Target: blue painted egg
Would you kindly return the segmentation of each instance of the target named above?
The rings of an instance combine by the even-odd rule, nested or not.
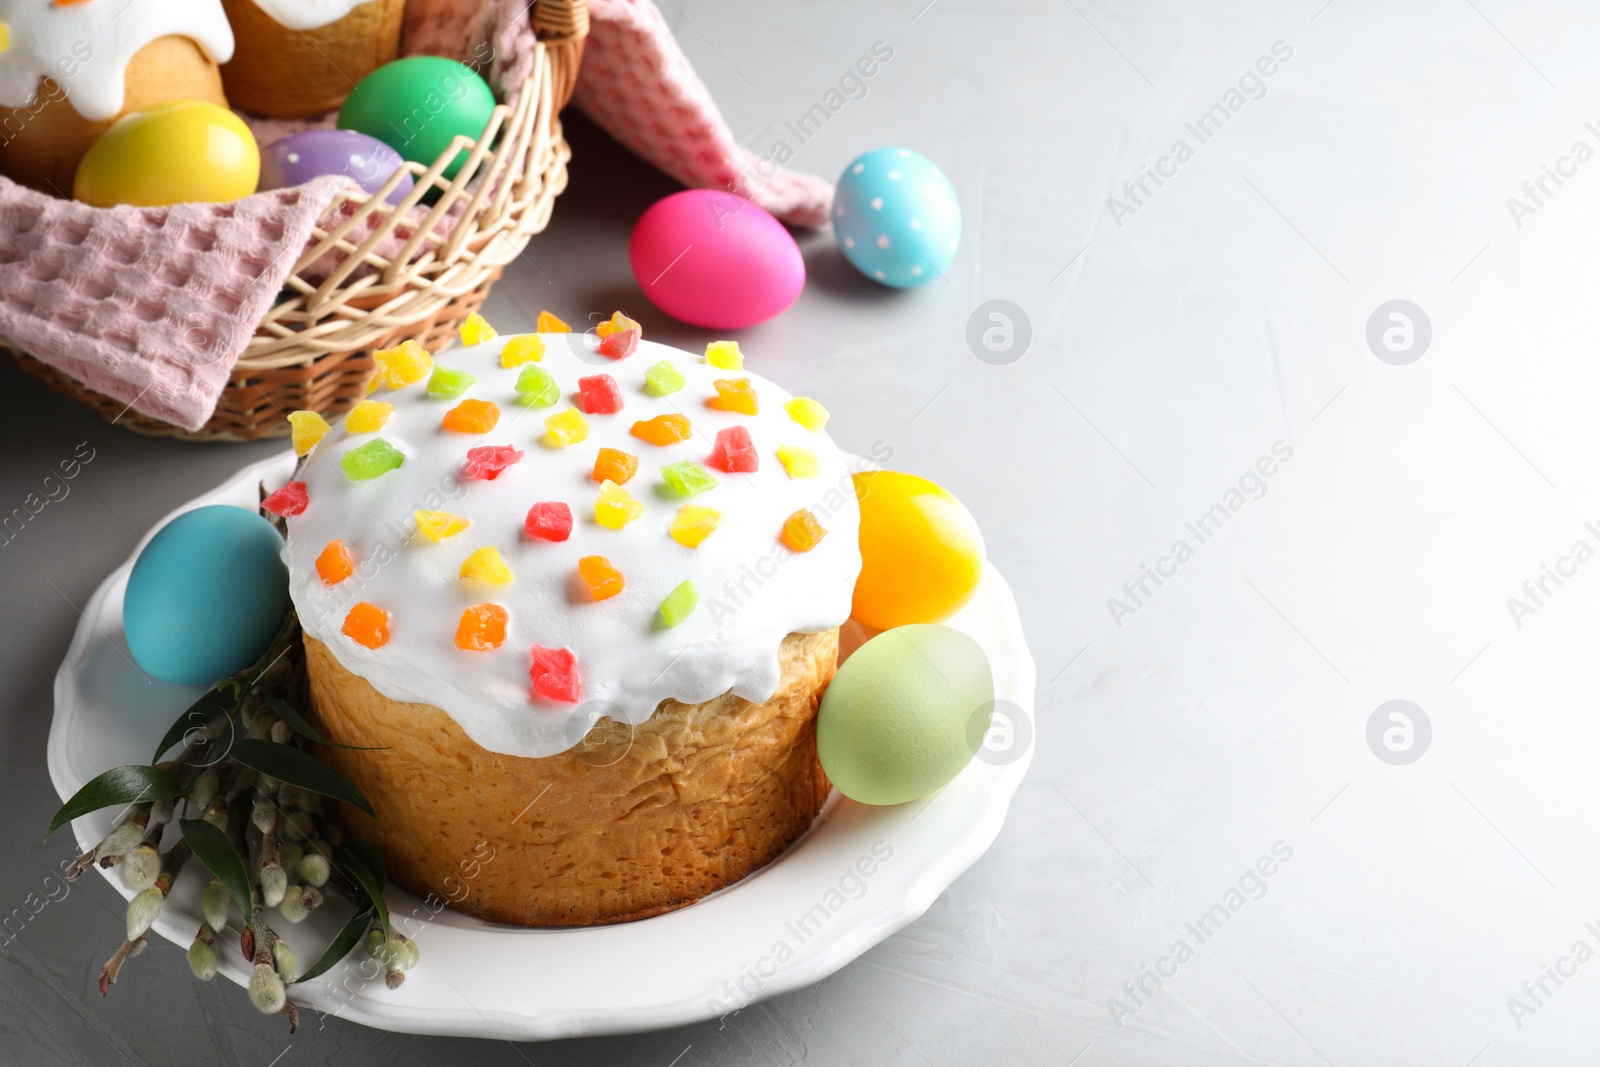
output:
[[[846,258],[864,274],[880,283],[898,288],[916,288],[943,274],[954,258],[961,238],[961,209],[954,189],[945,174],[928,158],[905,148],[885,147],[866,152],[847,165],[836,187],[833,215],[835,235]]]
[[[185,512],[164,526],[141,551],[130,573],[124,596],[123,614],[126,637],[135,660],[149,675],[177,684],[209,685],[251,665],[269,646],[289,605],[287,570],[281,558],[284,540],[260,514],[238,507],[213,504]]]

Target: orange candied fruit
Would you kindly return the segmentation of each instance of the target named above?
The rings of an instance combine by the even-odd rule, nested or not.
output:
[[[749,378],[717,379],[712,382],[718,394],[707,402],[709,407],[751,416],[758,414],[759,406],[757,397]]]
[[[443,429],[466,433],[487,433],[496,427],[499,416],[498,406],[491,401],[469,399],[463,401],[445,414],[442,423]]]
[[[607,558],[596,555],[581,557],[578,563],[578,574],[594,601],[601,601],[621,593],[625,584],[622,573],[614,567]]]
[[[642,337],[642,327],[638,322],[626,316],[618,309],[609,319],[598,324],[596,328],[596,335],[602,339],[616,333],[631,331],[638,331]]]
[[[688,439],[692,432],[691,424],[687,418],[680,414],[665,414],[634,423],[630,431],[632,435],[654,445],[664,446]]]
[[[536,322],[536,331],[540,333],[571,333],[571,326],[547,310],[541,310],[538,314]]]
[[[455,637],[455,644],[460,649],[470,651],[489,651],[500,647],[506,637],[509,614],[506,608],[496,604],[485,603],[470,606],[463,611]]]
[[[328,543],[315,561],[315,566],[321,580],[328,585],[334,585],[350,577],[354,572],[353,562],[341,538],[335,539]]]
[[[360,645],[376,650],[388,643],[390,617],[388,612],[368,602],[358,602],[348,612],[341,632]]]
[[[592,481],[599,483],[609,480],[617,484],[624,484],[636,473],[638,466],[638,457],[616,449],[601,447],[598,452],[591,477]]]
[[[827,532],[808,509],[800,509],[788,517],[783,524],[780,539],[785,546],[796,552],[805,552],[817,547]]]

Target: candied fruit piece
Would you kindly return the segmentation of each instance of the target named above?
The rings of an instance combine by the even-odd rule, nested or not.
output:
[[[335,539],[328,543],[315,561],[315,567],[323,583],[327,585],[335,585],[354,574],[354,564],[341,538]]]
[[[785,410],[793,420],[805,428],[814,432],[820,432],[828,420],[829,414],[826,408],[815,400],[805,397],[795,397],[785,402],[784,406]]]
[[[597,347],[597,353],[613,359],[621,359],[630,355],[636,350],[641,334],[636,330],[625,330],[602,337]]]
[[[729,340],[721,340],[708,343],[705,352],[705,360],[709,365],[718,369],[737,371],[743,369],[743,356],[737,341]]]
[[[717,379],[712,382],[718,394],[706,403],[712,408],[752,416],[758,414],[759,408],[758,400],[749,378],[738,379]]]
[[[524,452],[509,445],[491,445],[470,448],[467,453],[467,459],[462,471],[463,477],[472,480],[494,480],[509,467],[522,459]]]
[[[496,604],[484,603],[470,606],[462,612],[455,637],[456,648],[469,651],[489,651],[497,648],[505,641],[509,619],[508,609]]]
[[[799,446],[782,445],[777,448],[777,456],[791,479],[816,477],[820,468],[816,454],[810,449]]]
[[[465,530],[471,525],[471,520],[464,516],[439,511],[415,510],[413,514],[419,532],[433,542],[438,543]]]
[[[578,405],[585,414],[613,414],[621,410],[623,403],[622,397],[616,381],[608,374],[600,374],[580,378],[578,382],[579,388]]]
[[[394,446],[384,439],[377,438],[348,450],[340,458],[341,468],[346,477],[354,481],[362,481],[376,478],[403,465],[405,456]]]
[[[540,333],[571,333],[571,328],[567,323],[548,311],[542,309],[538,314],[536,322],[536,330]]]
[[[676,542],[690,548],[696,548],[717,529],[723,513],[715,509],[698,505],[687,504],[680,507],[669,528],[669,534]]]
[[[647,420],[635,422],[630,431],[633,436],[658,446],[664,446],[688,439],[692,432],[691,424],[687,418],[680,414],[663,414]]]
[[[644,505],[633,497],[622,487],[608,480],[602,483],[600,493],[595,502],[595,517],[598,524],[609,529],[619,530],[642,515],[644,511]]]
[[[498,335],[496,331],[477,311],[469,314],[459,329],[459,336],[463,345],[475,345],[495,339]]]
[[[458,576],[463,579],[475,579],[494,585],[503,585],[512,581],[513,575],[498,551],[494,546],[484,546],[469,554],[459,568]]]
[[[429,373],[433,364],[432,358],[415,340],[407,340],[396,348],[375,351],[373,357],[379,370],[372,389],[379,383],[389,389],[398,389],[421,380]]]
[[[827,532],[808,509],[800,509],[785,519],[779,538],[785,546],[796,552],[810,551],[820,542]]]
[[[463,395],[477,381],[476,377],[465,371],[436,364],[426,386],[426,391],[431,395],[445,397],[455,397]]]
[[[347,414],[343,421],[344,428],[352,434],[374,432],[384,427],[393,411],[393,404],[367,399],[362,399]]]
[[[670,491],[679,496],[691,496],[713,489],[719,484],[717,478],[699,464],[692,461],[680,461],[662,467],[660,473]]]
[[[497,405],[490,401],[469,399],[463,401],[446,413],[442,421],[442,427],[447,430],[466,433],[486,433],[494,429],[498,421],[499,411]]]
[[[539,366],[524,366],[517,379],[514,388],[523,403],[532,406],[546,407],[555,403],[560,397],[560,390],[555,378]]]
[[[545,442],[553,447],[560,448],[581,442],[587,438],[589,430],[587,422],[582,413],[576,409],[570,408],[548,417],[543,421],[547,431],[544,437]]]
[[[598,452],[590,480],[598,482],[610,481],[620,485],[625,483],[637,472],[638,460],[636,456],[611,448],[601,448]]]
[[[368,602],[358,602],[348,612],[341,632],[360,645],[376,650],[386,644],[389,638],[389,612]]]
[[[698,591],[694,583],[689,580],[685,580],[673,589],[661,603],[658,608],[658,618],[663,626],[669,628],[677,626],[688,618],[698,606],[700,599]]]
[[[610,561],[604,557],[596,555],[581,557],[578,562],[578,574],[592,599],[597,602],[612,597],[623,591],[625,583],[622,573],[614,567]]]
[[[321,415],[313,411],[299,410],[290,413],[287,417],[291,425],[292,445],[297,456],[305,456],[332,428]]]
[[[569,537],[574,522],[569,506],[562,502],[541,502],[533,505],[527,514],[524,527],[527,537],[555,542],[565,541]]]
[[[290,481],[281,488],[265,497],[260,504],[261,509],[284,517],[300,515],[306,508],[308,503],[307,486],[303,481]]]
[[[610,319],[600,323],[596,328],[596,335],[602,339],[617,334],[632,331],[642,335],[642,327],[638,322],[628,317],[619,310],[614,311]]]
[[[648,368],[645,374],[646,382],[645,391],[652,396],[666,396],[679,390],[685,385],[686,379],[668,359],[664,359]]]
[[[501,350],[500,363],[503,368],[510,368],[542,360],[546,350],[543,340],[536,334],[519,334],[508,339]]]
[[[747,429],[741,425],[722,429],[717,432],[710,460],[712,464],[729,473],[749,473],[759,470],[759,456]]]
[[[570,648],[555,649],[535,644],[531,649],[530,677],[534,694],[548,700],[575,704],[581,697],[581,685],[576,658]]]

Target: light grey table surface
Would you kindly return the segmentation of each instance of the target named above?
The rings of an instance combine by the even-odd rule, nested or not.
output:
[[[1564,546],[1587,538],[1598,492],[1592,328],[1600,186],[1571,145],[1596,145],[1596,14],[1574,4],[1296,2],[932,2],[776,4],[664,0],[662,6],[742,143],[763,153],[785,140],[793,166],[832,178],[854,154],[887,143],[917,148],[943,165],[963,199],[966,241],[947,278],[906,294],[875,287],[844,263],[827,233],[801,234],[810,280],[796,307],[740,337],[754,369],[829,405],[838,443],[859,453],[885,441],[897,467],[935,477],[970,506],[1016,595],[1039,671],[1037,755],[995,846],[917,921],[830,979],[715,1022],[662,1033],[529,1045],[407,1037],[312,1017],[292,1041],[227,984],[198,985],[175,947],[154,943],[103,1001],[94,980],[122,925],[122,900],[91,875],[0,945],[0,1063],[605,1064],[651,1067],[751,1064],[1576,1064],[1596,1043],[1597,978],[1570,961],[1600,887],[1596,860],[1592,627],[1600,590]],[[57,801],[43,764],[53,677],[88,595],[160,515],[282,444],[197,445],[141,438],[105,424],[8,367],[0,371],[0,512],[16,506],[83,441],[97,458],[0,553],[0,773],[5,795],[0,913],[23,901],[71,846],[39,837]],[[626,307],[655,339],[696,348],[710,335],[674,324],[642,301],[625,261],[632,220],[675,185],[574,116],[572,180],[549,225],[493,291],[486,313],[503,331],[529,327],[541,306],[576,320]],[[1373,710],[1393,697],[1414,700],[1432,716],[1432,748],[1404,767],[1367,740]],[[1431,313],[1433,349],[1405,367],[1368,344],[1368,317],[1396,297]],[[969,316],[995,298],[1024,310],[1032,343],[1010,363],[980,361],[966,340]],[[881,40],[894,56],[804,144],[788,128]],[[1551,560],[1580,576],[1547,587],[1531,617],[1507,609]],[[1225,527],[1196,539],[1185,524],[1222,503]],[[1195,939],[1187,924],[1221,904],[1227,926]],[[1247,476],[1280,442],[1294,451],[1266,480]],[[1200,138],[1186,125],[1222,102],[1221,131]],[[1274,848],[1294,855],[1260,880],[1248,875]],[[1198,952],[1175,967],[1168,947],[1188,938]],[[1169,546],[1188,538],[1194,561],[1169,562]],[[1148,565],[1170,578],[1132,594]],[[1550,966],[1581,968],[1563,984],[1543,978]],[[1129,193],[1149,166],[1169,178]],[[1274,53],[1273,75],[1240,81]]]

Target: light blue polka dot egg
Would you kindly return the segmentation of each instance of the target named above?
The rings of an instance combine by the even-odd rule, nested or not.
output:
[[[884,147],[864,153],[847,165],[837,185],[833,213],[835,235],[846,258],[866,276],[891,287],[911,288],[923,285],[946,272],[958,249],[961,232],[961,210],[953,186],[937,165],[921,154],[899,147]]]

